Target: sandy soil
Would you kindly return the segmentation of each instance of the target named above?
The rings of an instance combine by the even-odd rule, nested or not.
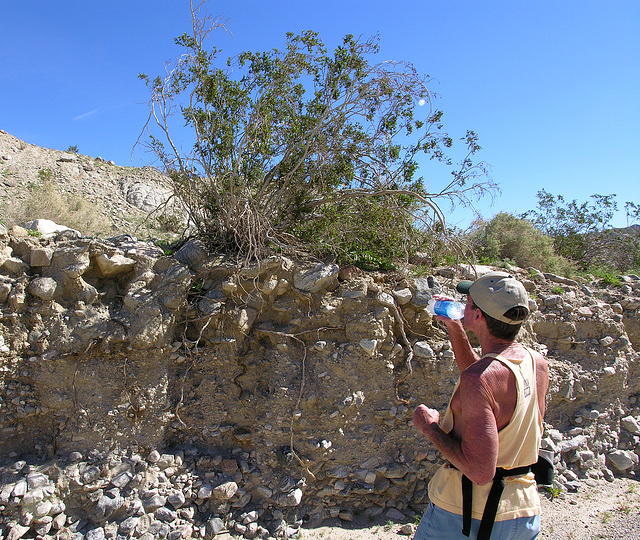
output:
[[[604,481],[589,481],[582,484],[582,488],[576,493],[569,493],[564,496],[553,498],[546,490],[541,490],[542,502],[542,531],[539,538],[553,540],[590,540],[594,539],[631,540],[640,539],[640,481],[628,479],[618,479],[611,483]],[[354,520],[354,522],[328,523],[321,527],[313,529],[302,529],[295,538],[311,540],[400,540],[411,535],[401,533],[401,524],[367,523]]]

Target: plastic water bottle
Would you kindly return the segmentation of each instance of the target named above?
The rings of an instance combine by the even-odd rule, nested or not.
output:
[[[463,303],[446,300],[438,300],[432,299],[428,302],[427,309],[432,315],[438,315],[453,319],[462,319],[464,315],[465,306]]]

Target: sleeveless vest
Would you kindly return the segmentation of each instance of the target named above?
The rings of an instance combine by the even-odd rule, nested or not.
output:
[[[511,360],[500,355],[488,354],[513,371],[516,380],[517,396],[516,405],[511,419],[507,425],[498,432],[499,445],[497,463],[497,468],[512,469],[529,466],[537,462],[542,435],[542,419],[539,413],[535,368],[535,360],[531,352],[527,349],[529,355],[521,361]],[[539,515],[541,511],[539,495],[533,473],[529,472],[518,476],[511,476],[504,478],[505,485],[496,513],[495,522],[518,518]],[[440,508],[459,515],[463,515],[462,473],[446,462],[436,473],[430,482],[428,488],[429,499]],[[482,519],[484,508],[492,486],[492,481],[482,486],[473,485],[473,495],[471,516],[476,519]],[[454,428],[453,414],[449,405],[441,423],[442,429],[448,433]],[[457,391],[460,382],[458,379],[453,395]]]

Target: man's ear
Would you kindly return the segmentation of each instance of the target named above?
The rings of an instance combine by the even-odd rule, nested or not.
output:
[[[484,320],[484,315],[481,309],[474,309],[473,311],[474,317],[476,321]]]

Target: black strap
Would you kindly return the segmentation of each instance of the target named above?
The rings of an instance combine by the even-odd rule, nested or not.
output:
[[[462,534],[469,537],[470,535],[472,508],[472,491],[473,485],[470,479],[466,475],[462,475],[462,480],[463,508],[462,506],[463,514],[463,525]]]
[[[505,482],[504,478],[508,476],[518,476],[526,474],[530,472],[532,466],[525,466],[512,469],[506,469],[498,468],[494,477],[492,485],[486,501],[480,526],[478,533],[477,540],[489,540],[497,512],[501,496],[505,486]],[[470,536],[472,507],[472,501],[473,483],[463,474],[462,479],[463,509],[463,525],[462,534],[468,537]]]

